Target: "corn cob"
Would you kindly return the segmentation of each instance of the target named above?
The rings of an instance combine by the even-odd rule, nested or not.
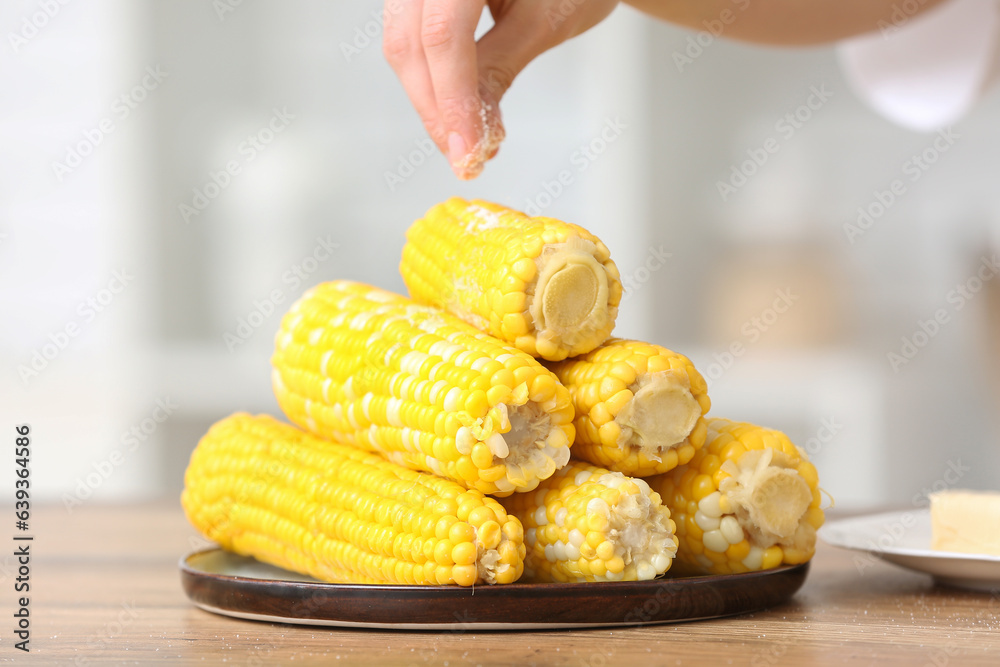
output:
[[[525,530],[525,578],[540,582],[629,581],[652,579],[668,571],[677,548],[677,540],[669,511],[644,480],[631,478],[573,459],[568,465],[543,482],[535,492],[512,496],[502,500],[509,514],[519,517]]]
[[[618,271],[605,244],[581,227],[550,218],[534,217],[491,203],[453,198],[434,207],[408,230],[399,270],[413,300],[444,308],[476,327],[510,343],[533,356],[555,361],[587,352],[601,344],[611,334],[622,292]]]
[[[381,453],[397,464],[443,476],[485,493],[501,495],[529,490],[568,462],[573,433],[573,410],[567,390],[535,359],[444,312],[373,287],[345,280],[323,284],[307,292],[284,317],[273,357],[273,385],[280,406],[291,421],[319,436]]]
[[[513,583],[522,573],[524,552],[522,525],[494,500],[451,481],[413,471],[356,448],[321,440],[269,417],[236,414],[215,424],[197,445],[186,473],[182,504],[191,523],[208,538],[228,550],[330,582],[420,584]]]
[[[824,521],[816,470],[804,454],[782,432],[717,418],[708,420],[707,444],[698,451],[687,465],[646,480],[661,496],[676,522],[679,541],[677,558],[680,569],[686,572],[717,574],[771,569],[783,564],[798,564],[809,560],[814,553],[816,531]]]
[[[704,379],[687,358],[660,346],[636,341],[611,339],[600,347],[583,356],[547,365],[570,391],[576,412],[576,438],[573,445],[574,456],[627,475],[646,476],[665,472],[689,461],[706,439],[706,425],[703,416],[711,407]]]

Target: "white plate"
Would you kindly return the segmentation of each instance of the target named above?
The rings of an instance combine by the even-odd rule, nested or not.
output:
[[[931,526],[929,510],[922,509],[864,516],[834,521],[823,526],[818,534],[823,541],[834,546],[869,553],[884,560],[912,570],[928,574],[943,584],[989,591],[1000,592],[1000,556],[981,555],[931,550]]]

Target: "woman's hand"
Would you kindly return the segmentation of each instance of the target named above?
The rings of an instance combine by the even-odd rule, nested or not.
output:
[[[619,0],[385,0],[384,54],[399,78],[431,137],[447,158],[459,179],[469,179],[477,177],[487,160],[495,155],[505,135],[498,104],[518,73],[536,56],[594,26],[610,14]],[[494,19],[495,26],[476,43],[473,33],[487,4]]]

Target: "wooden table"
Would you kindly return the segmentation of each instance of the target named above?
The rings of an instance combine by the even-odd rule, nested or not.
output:
[[[13,648],[11,616],[15,603],[13,557],[0,558],[3,618],[0,628],[0,660],[42,664],[177,664],[274,665],[278,664],[505,665],[553,664],[592,667],[617,664],[712,665],[820,665],[845,663],[913,666],[1000,665],[1000,596],[934,587],[929,577],[868,560],[861,574],[854,554],[821,544],[805,586],[790,603],[764,612],[725,619],[623,629],[521,633],[391,632],[280,625],[238,620],[209,614],[191,605],[180,588],[177,562],[181,555],[205,544],[188,526],[177,504],[125,506],[82,506],[69,513],[60,506],[37,509],[32,516],[31,625],[30,656]]]

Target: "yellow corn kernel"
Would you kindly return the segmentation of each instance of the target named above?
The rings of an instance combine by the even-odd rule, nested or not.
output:
[[[509,517],[503,534],[494,520],[485,521],[483,535],[451,513],[457,508],[476,518],[495,517],[491,500],[452,481],[396,465],[373,453],[318,438],[266,416],[234,415],[215,424],[196,446],[186,472],[181,503],[190,522],[203,535],[228,550],[326,581],[352,583],[442,584],[511,583],[523,572],[523,545],[516,517]]]
[[[647,579],[660,575],[670,567],[677,540],[669,514],[646,483],[581,461],[573,461],[539,485],[537,492],[510,496],[501,501],[509,515],[518,517],[525,527],[526,569],[532,580],[549,582],[572,581],[609,581]]]
[[[450,311],[483,331],[498,337],[532,355],[555,360],[588,352],[605,341],[613,327],[622,292],[618,271],[600,240],[580,227],[550,218],[534,217],[488,202],[453,198],[430,209],[427,214],[409,228],[399,269],[412,299]]]
[[[572,448],[576,456],[613,470],[640,477],[666,472],[689,460],[704,443],[706,435],[704,415],[711,406],[705,381],[687,358],[660,346],[637,341],[610,339],[598,348],[582,356],[547,364],[569,391],[576,409],[576,439]]]
[[[818,500],[818,479],[804,452],[789,441],[783,433],[748,424],[715,418],[707,420],[707,440],[686,465],[646,480],[654,491],[658,492],[677,523],[679,540],[677,558],[680,572],[710,574],[766,569],[808,561],[815,552],[815,533],[825,519]]]
[[[500,495],[533,489],[541,478],[566,463],[574,433],[572,407],[568,392],[537,360],[446,313],[373,287],[344,280],[318,285],[295,303],[282,321],[272,361],[274,391],[284,412],[293,422],[316,435],[380,453],[400,465],[446,477],[479,491]],[[529,397],[529,387],[551,388],[553,395],[541,403]],[[512,424],[529,420],[534,428],[513,430]]]

